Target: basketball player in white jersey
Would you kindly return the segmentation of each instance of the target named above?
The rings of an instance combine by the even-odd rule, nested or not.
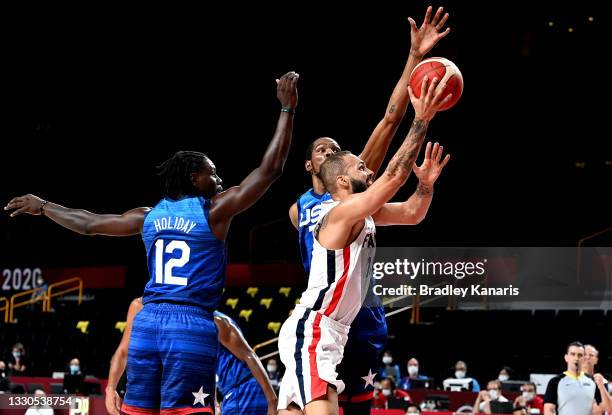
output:
[[[447,84],[439,84],[436,77],[427,88],[427,78],[422,82],[420,99],[416,98],[409,86],[409,93],[415,112],[415,117],[408,135],[380,178],[373,182],[373,174],[359,158],[347,151],[334,153],[320,166],[320,177],[333,199],[323,203],[319,221],[315,227],[311,268],[307,287],[293,313],[284,323],[279,336],[280,357],[286,368],[279,392],[279,415],[338,415],[338,395],[344,388],[344,383],[337,378],[336,367],[341,361],[350,325],[360,309],[368,286],[375,253],[375,225],[411,224],[413,220],[407,203],[387,203],[407,180],[422,145],[428,125],[440,107],[450,100],[450,95],[443,99],[441,93]],[[442,152],[436,150],[432,157],[439,162]],[[431,156],[431,147],[427,146],[426,157]],[[440,165],[444,167],[448,157]]]

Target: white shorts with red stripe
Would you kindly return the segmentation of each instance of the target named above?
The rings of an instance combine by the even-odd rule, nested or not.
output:
[[[297,305],[292,314],[284,323],[279,334],[279,348],[280,358],[286,369],[280,388],[278,399],[278,409],[285,409],[293,402],[302,409],[310,402],[327,394],[327,388],[328,384],[336,388],[337,392],[341,393],[344,389],[344,381],[337,379],[336,367],[341,362],[350,327],[342,324],[332,319],[301,305]]]

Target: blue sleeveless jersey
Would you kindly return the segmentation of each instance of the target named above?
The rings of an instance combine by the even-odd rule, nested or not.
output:
[[[330,194],[326,193],[322,195],[316,194],[312,188],[299,197],[297,201],[298,215],[298,225],[300,254],[307,276],[310,272],[310,268],[312,255],[313,239],[312,231],[318,221],[321,208],[321,203],[332,198]]]
[[[247,365],[235,356],[221,344],[219,344],[216,374],[218,378],[217,381],[217,387],[223,396],[231,389],[240,384],[253,377]],[[233,325],[242,333],[240,329],[233,319],[222,313],[215,311],[214,315],[229,319]]]
[[[194,195],[177,200],[166,198],[160,201],[147,215],[143,224],[142,235],[146,250],[150,280],[146,285],[143,297],[143,303],[153,302],[178,302],[198,306],[212,312],[218,305],[221,299],[225,276],[227,259],[225,243],[217,239],[210,229],[208,218],[211,201]]]

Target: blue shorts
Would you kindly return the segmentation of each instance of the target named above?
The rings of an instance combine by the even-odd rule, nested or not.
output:
[[[223,415],[266,415],[268,410],[268,403],[262,390],[254,377],[226,392],[223,398],[221,409]]]
[[[363,306],[352,324],[348,336],[343,358],[337,369],[339,376],[337,377],[345,382],[345,389],[338,399],[342,401],[349,401],[357,402],[372,399],[374,387],[365,383],[364,379],[369,373],[376,374],[381,364],[380,357],[387,343],[387,328],[383,307],[369,307]],[[374,381],[380,381],[377,375]]]
[[[197,412],[214,413],[215,372],[218,346],[217,332],[212,313],[195,306],[179,305],[164,303],[147,303],[135,317],[132,329],[128,352],[127,369],[127,390],[122,411],[128,414],[139,415],[155,413],[179,415]]]

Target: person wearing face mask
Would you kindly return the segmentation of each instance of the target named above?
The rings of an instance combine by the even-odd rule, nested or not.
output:
[[[508,366],[504,366],[500,371],[498,376],[498,380],[501,382],[505,382],[511,380],[513,374],[513,370],[509,367]]]
[[[276,394],[278,394],[281,378],[277,360],[271,357],[267,362],[266,366],[266,370],[272,386]]]
[[[413,388],[415,381],[427,381],[429,378],[419,373],[419,363],[417,359],[413,357],[409,360],[407,364],[407,368],[408,376],[403,378],[399,384],[398,383],[398,388],[404,390],[409,390]]]
[[[69,369],[68,373],[72,375],[82,375],[80,364],[80,362],[78,358],[74,358],[70,361],[69,365]]]
[[[380,388],[374,391],[374,397],[373,408],[378,409],[406,409],[407,405],[411,403],[410,395],[406,392],[396,388],[396,385],[393,379],[387,377],[381,381]]]
[[[8,367],[10,371],[13,375],[23,376],[27,369],[28,365],[25,348],[22,343],[16,343],[12,349],[12,353],[7,360],[8,360]]]
[[[420,407],[414,404],[411,404],[407,407],[405,415],[417,415],[421,414],[421,410]]]
[[[443,385],[445,390],[453,390],[455,386],[461,384],[460,389],[475,392],[480,392],[480,386],[477,380],[473,378],[467,376],[467,364],[463,361],[457,361],[454,367],[454,376],[448,378],[444,380]]]
[[[536,394],[536,386],[533,382],[529,382],[522,385],[521,390],[521,394],[514,401],[513,405],[515,409],[526,408],[526,412],[530,414],[544,414],[544,402],[542,398]]]
[[[474,404],[473,413],[480,413],[491,414],[491,408],[490,404],[492,401],[503,402],[508,402],[508,399],[503,396],[501,392],[501,382],[498,380],[490,380],[487,385],[487,390],[481,391],[478,395],[476,400]]]
[[[384,352],[382,360],[383,365],[379,371],[379,375],[381,379],[388,378],[392,378],[394,382],[398,381],[401,377],[399,365],[393,363],[393,359],[391,351],[388,350]]]

